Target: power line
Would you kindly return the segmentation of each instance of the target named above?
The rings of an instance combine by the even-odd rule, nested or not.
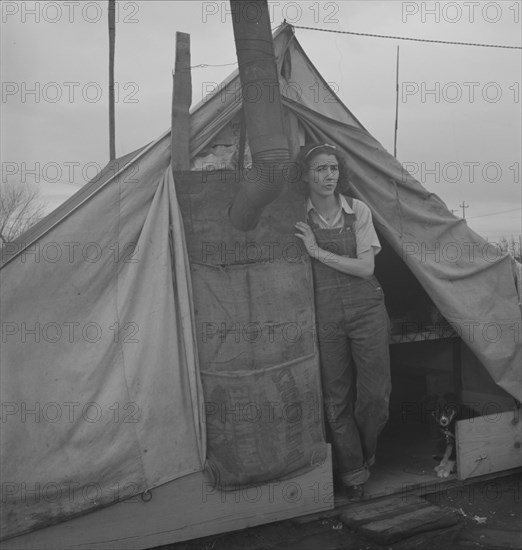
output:
[[[522,46],[514,46],[490,44],[476,43],[449,41],[437,40],[406,37],[386,35],[353,32],[349,31],[343,31],[331,29],[325,29],[313,27],[292,25],[294,28],[341,34],[390,39],[432,43],[453,45],[470,46],[493,48],[513,49],[522,50]]]
[[[515,208],[517,209],[513,209],[502,211],[490,213],[479,215],[474,216],[467,218],[470,219],[471,219],[483,217],[492,216],[500,214],[508,213],[522,210],[522,208]]]
[[[497,45],[493,44],[472,43],[451,41],[435,40],[396,36],[354,32],[348,31],[343,31],[331,29],[326,29],[304,26],[292,25],[293,28],[308,30],[313,30],[317,31],[360,36],[390,39],[422,42],[455,45],[485,47],[494,48],[515,49],[522,50],[522,46]],[[203,63],[187,67],[191,69],[199,68],[218,67],[232,66],[237,65],[237,60],[236,62],[221,64],[211,64]]]
[[[514,241],[516,236],[518,241],[518,236],[521,235],[514,232],[495,233],[491,233],[487,233],[488,238],[493,239],[499,240],[503,238],[512,238]]]
[[[237,65],[239,63],[235,62],[231,62],[233,63],[217,64],[208,64],[204,63],[187,67],[184,68],[188,69],[199,68],[216,67],[220,67]]]

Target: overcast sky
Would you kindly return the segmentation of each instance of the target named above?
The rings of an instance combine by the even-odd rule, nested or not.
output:
[[[398,158],[430,190],[461,215],[463,200],[468,205],[465,214],[471,228],[491,240],[521,234],[521,50],[435,44],[335,34],[296,29],[296,36],[314,64],[361,123],[392,153],[394,132],[396,49],[400,45]],[[49,208],[55,207],[108,162],[108,41],[106,1],[21,2],[2,1],[2,179],[37,182]],[[122,1],[118,2],[115,75],[119,96],[116,108],[116,140],[118,157],[153,140],[169,128],[176,30],[190,33],[192,65],[208,65],[192,68],[193,106],[202,99],[204,92],[234,71],[236,59],[229,2],[165,1]],[[438,40],[521,46],[521,1],[477,2],[399,2],[387,1],[269,2],[273,29],[285,19],[291,24],[327,29]]]

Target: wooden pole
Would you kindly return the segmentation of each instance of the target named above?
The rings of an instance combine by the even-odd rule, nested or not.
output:
[[[173,76],[172,116],[171,125],[171,166],[173,171],[190,169],[190,153],[189,149],[190,131],[190,117],[189,112],[192,96],[190,61],[190,35],[186,33],[176,32],[175,70]]]
[[[398,122],[398,116],[399,94],[399,46],[397,46],[397,50],[396,73],[396,108],[395,117],[394,140],[394,157],[397,158],[397,144]]]
[[[243,107],[241,111],[240,122],[240,136],[238,150],[238,167],[241,172],[244,168],[244,159],[246,144],[246,122],[245,115]]]
[[[115,159],[115,108],[114,85],[114,68],[115,46],[115,0],[109,0],[108,9],[109,48],[109,136],[110,160]]]

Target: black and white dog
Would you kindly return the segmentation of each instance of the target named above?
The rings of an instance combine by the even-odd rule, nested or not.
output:
[[[431,414],[440,432],[440,441],[439,446],[443,453],[442,457],[434,457],[441,461],[434,469],[438,477],[442,478],[446,478],[455,470],[456,458],[456,443],[455,438],[456,422],[460,420],[472,418],[474,414],[473,410],[465,405],[459,402],[456,393],[449,393],[435,398],[434,408]]]

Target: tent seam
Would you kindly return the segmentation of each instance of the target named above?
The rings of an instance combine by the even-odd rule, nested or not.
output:
[[[145,485],[145,491],[149,489],[145,468],[143,461],[143,455],[137,431],[137,427],[136,423],[133,423],[134,440],[133,444],[137,449],[142,478]],[[125,385],[128,402],[131,402],[131,394],[129,385],[126,374],[126,366],[125,355],[123,349],[123,343],[121,338],[117,338],[118,351],[121,358],[121,363],[122,375]],[[118,327],[120,327],[119,294],[119,283],[120,271],[118,268],[118,262],[114,262],[116,273],[115,290],[115,308]],[[120,236],[121,224],[120,226],[121,216],[122,188],[121,178],[118,182],[118,192],[119,196],[118,205],[117,231],[118,239],[119,243],[121,235]]]

